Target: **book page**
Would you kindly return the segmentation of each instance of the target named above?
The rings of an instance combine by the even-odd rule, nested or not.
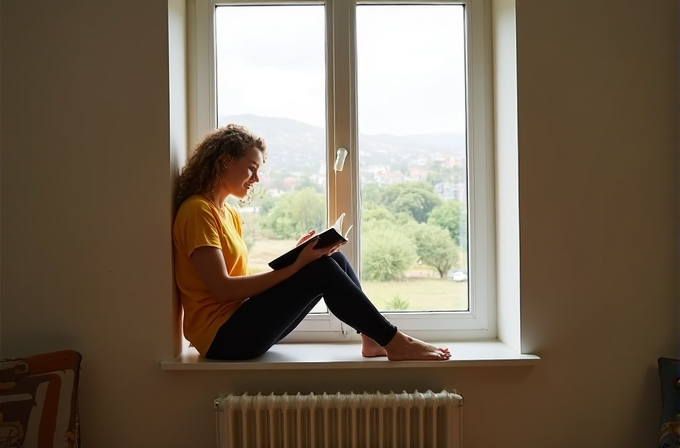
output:
[[[353,225],[350,225],[347,230],[345,234],[344,233],[344,238],[347,239],[351,229],[352,229]]]
[[[333,228],[339,233],[337,234],[343,235],[342,228],[343,222],[345,215],[345,213],[342,213],[338,218],[335,223],[332,227]]]
[[[346,213],[342,213],[338,218],[335,223],[332,227],[333,228],[337,231],[339,235],[344,236],[345,239],[347,239],[351,229],[352,229],[353,225],[350,225],[344,234],[342,230],[343,225],[343,221]]]

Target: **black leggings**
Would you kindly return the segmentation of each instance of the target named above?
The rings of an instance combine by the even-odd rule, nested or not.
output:
[[[397,328],[384,318],[361,290],[359,281],[351,266],[342,253],[338,252],[330,256],[324,256],[307,265],[291,277],[265,291],[246,300],[220,328],[207,353],[205,358],[228,360],[252,359],[262,355],[294,329],[323,297],[330,311],[342,321],[373,339],[382,346],[386,345],[397,332]]]

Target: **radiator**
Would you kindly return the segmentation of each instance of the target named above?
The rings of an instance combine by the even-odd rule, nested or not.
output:
[[[222,395],[214,401],[217,424],[217,448],[437,448],[460,448],[462,441],[462,413],[463,397],[454,391],[422,392],[406,393],[316,394],[250,395]]]

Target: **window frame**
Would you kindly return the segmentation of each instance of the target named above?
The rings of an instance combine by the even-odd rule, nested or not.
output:
[[[495,194],[494,187],[492,65],[490,0],[438,0],[418,1],[372,0],[368,1],[342,0],[187,0],[188,110],[189,149],[204,135],[216,126],[215,31],[215,7],[242,5],[325,5],[326,28],[327,138],[327,200],[330,222],[334,222],[341,212],[346,212],[345,222],[354,224],[353,235],[359,235],[359,174],[355,156],[358,145],[356,111],[355,30],[356,4],[459,4],[465,6],[467,110],[468,228],[469,311],[435,312],[382,313],[394,324],[415,337],[442,341],[495,339],[497,335]],[[357,339],[355,332],[330,314],[310,314],[283,342],[331,342]],[[351,238],[342,250],[359,272],[360,238]],[[349,151],[344,171],[334,172],[333,165],[336,150],[342,146]],[[336,195],[337,190],[349,193]]]

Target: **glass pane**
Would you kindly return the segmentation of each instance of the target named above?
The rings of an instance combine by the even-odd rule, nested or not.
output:
[[[313,228],[320,230],[327,228],[326,180],[325,75],[325,40],[324,9],[322,5],[301,6],[220,6],[216,8],[217,126],[235,123],[244,125],[267,140],[267,159],[260,172],[260,182],[254,191],[252,201],[239,207],[244,226],[244,238],[249,249],[249,265],[252,272],[269,270],[267,263],[294,246],[298,238]],[[312,312],[328,312],[322,301]]]
[[[461,311],[469,309],[468,268],[466,102],[465,51],[465,11],[463,5],[359,5],[357,9],[358,128],[362,210],[361,223],[361,268],[363,289],[381,311]]]

